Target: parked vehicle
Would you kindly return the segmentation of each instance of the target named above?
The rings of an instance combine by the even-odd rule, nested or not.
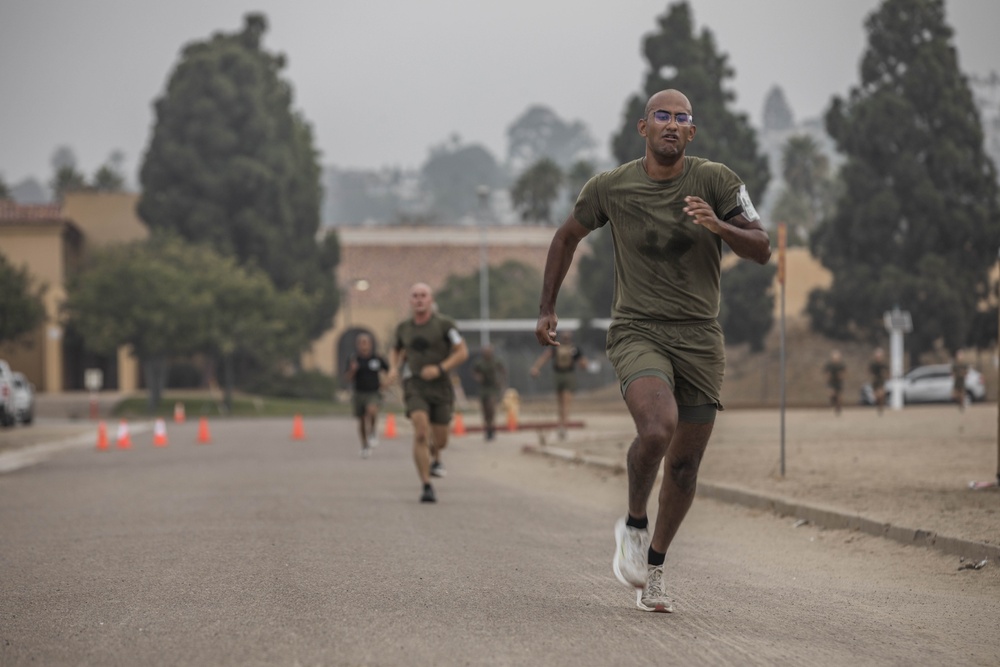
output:
[[[900,379],[904,403],[919,403],[952,402],[954,383],[951,364],[935,364],[915,368]],[[969,402],[981,401],[985,399],[986,391],[982,374],[970,367],[966,376],[966,395]],[[874,406],[874,394],[870,383],[861,388],[861,403]],[[891,404],[892,381],[886,381],[886,403]]]
[[[13,389],[13,373],[10,367],[6,361],[0,359],[0,426],[7,427],[14,425],[16,419],[15,414]]]
[[[13,403],[15,420],[23,424],[32,424],[34,417],[34,402],[35,388],[21,372],[13,372]]]

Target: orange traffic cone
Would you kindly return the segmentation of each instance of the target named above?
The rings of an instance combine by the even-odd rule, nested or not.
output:
[[[305,435],[302,417],[300,414],[295,414],[293,421],[293,426],[291,438],[294,440],[304,440],[306,436]]]
[[[158,418],[155,422],[154,427],[154,432],[153,445],[159,447],[163,447],[168,445],[168,440],[166,430],[165,422],[162,418]]]
[[[98,451],[106,451],[109,446],[108,442],[106,425],[104,421],[100,421],[98,427],[98,435],[96,447]]]
[[[207,444],[211,442],[211,437],[209,431],[208,421],[206,417],[201,417],[199,421],[198,439],[198,443]]]
[[[517,411],[512,408],[507,410],[507,429],[512,432],[518,430],[518,426]]]
[[[397,437],[397,432],[395,418],[393,414],[389,413],[386,417],[383,437],[387,439],[393,439]]]
[[[120,449],[130,449],[132,445],[127,421],[121,420],[119,424],[117,435],[117,447]]]
[[[184,423],[186,419],[184,404],[180,402],[176,402],[174,408],[174,423]]]
[[[453,427],[452,431],[453,435],[460,436],[466,434],[466,430],[464,426],[463,418],[461,413],[456,413]]]

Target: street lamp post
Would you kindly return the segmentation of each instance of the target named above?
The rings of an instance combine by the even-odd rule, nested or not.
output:
[[[489,320],[490,316],[489,299],[488,250],[487,230],[488,218],[487,214],[490,194],[490,188],[485,185],[480,185],[477,190],[481,210],[479,223],[480,229],[480,308],[481,332],[481,346],[488,346],[490,342]]]

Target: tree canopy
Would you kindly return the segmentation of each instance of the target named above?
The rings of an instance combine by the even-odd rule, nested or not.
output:
[[[32,284],[32,279],[26,267],[19,268],[10,263],[4,255],[0,252],[0,343],[15,341],[34,330],[45,321],[45,311],[42,299],[45,286]]]
[[[553,214],[552,207],[559,195],[561,186],[564,181],[564,175],[558,164],[547,158],[542,158],[521,174],[511,189],[511,197],[514,207],[521,212],[522,221],[545,224],[551,223]]]
[[[479,145],[463,145],[457,137],[450,142],[435,148],[421,169],[422,184],[431,198],[433,210],[437,217],[450,224],[456,223],[460,218],[476,211],[479,202],[477,193],[480,186],[486,186],[492,189],[500,185],[502,178],[501,170],[491,152]]]
[[[508,166],[515,174],[544,159],[552,161],[562,169],[568,169],[573,162],[586,158],[596,144],[583,121],[565,121],[549,108],[541,105],[535,105],[530,107],[510,125],[507,131],[508,143]]]
[[[308,313],[316,304],[297,289],[279,294],[262,270],[238,266],[234,258],[220,255],[207,245],[190,245],[177,237],[160,234],[147,241],[117,245],[95,251],[81,271],[70,280],[65,311],[91,351],[110,354],[120,346],[130,345],[142,364],[151,393],[151,405],[155,405],[164,377],[165,362],[171,357],[205,352],[224,360],[240,349],[264,360],[299,352],[309,340],[305,327]]]
[[[719,322],[725,334],[727,344],[748,343],[752,352],[762,352],[765,348],[765,340],[774,323],[774,306],[775,296],[772,289],[773,281],[777,268],[776,264],[757,265],[750,262],[738,262],[722,273],[722,284]]]
[[[785,186],[774,207],[773,218],[788,224],[790,245],[802,245],[808,242],[809,237],[821,220],[832,212],[835,182],[831,172],[828,158],[824,155],[816,141],[810,135],[792,135],[782,148],[782,174]]]
[[[815,329],[839,337],[873,337],[883,334],[882,313],[896,305],[911,312],[915,331],[906,340],[913,361],[939,343],[952,351],[967,344],[980,303],[988,297],[987,272],[996,262],[1000,223],[1000,204],[995,167],[984,152],[982,129],[966,76],[960,71],[942,0],[887,0],[867,19],[868,45],[860,64],[860,84],[851,90],[848,99],[835,98],[826,116],[826,127],[847,160],[841,170],[843,185],[834,213],[822,222],[811,240],[813,252],[833,274],[832,287],[812,293],[808,308]]]
[[[327,328],[339,302],[329,257],[316,243],[321,197],[318,160],[309,124],[292,107],[292,87],[280,76],[286,58],[266,51],[261,43],[268,24],[262,14],[247,14],[242,31],[233,34],[217,33],[210,40],[194,42],[185,47],[164,93],[155,103],[156,123],[139,175],[143,189],[138,211],[153,230],[169,230],[192,242],[208,242],[221,253],[234,255],[244,266],[252,264],[263,269],[282,292],[299,286],[305,293],[318,295],[316,311],[308,316],[308,328],[313,337]]]

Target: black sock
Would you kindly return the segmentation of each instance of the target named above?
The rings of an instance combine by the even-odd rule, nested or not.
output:
[[[628,514],[626,524],[626,526],[633,527],[639,529],[646,529],[648,525],[648,517],[635,518],[630,514]]]
[[[425,491],[428,490],[432,489],[432,485],[428,482],[429,483],[424,483],[423,487]]]
[[[648,564],[656,566],[663,565],[665,561],[665,553],[661,553],[656,551],[650,546],[648,550]]]

